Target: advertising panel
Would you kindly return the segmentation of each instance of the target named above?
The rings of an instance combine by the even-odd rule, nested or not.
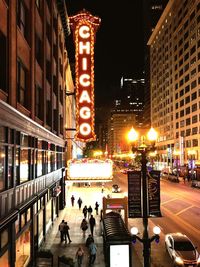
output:
[[[111,245],[110,248],[110,267],[130,267],[129,260],[130,262],[129,249],[129,245]]]
[[[149,173],[148,174],[148,195],[149,203],[148,201],[149,207],[149,217],[161,217],[160,204],[160,171],[154,170],[153,170]]]
[[[141,218],[142,216],[141,194],[141,172],[139,171],[129,171],[128,174],[128,214],[129,212],[128,217],[131,218]]]

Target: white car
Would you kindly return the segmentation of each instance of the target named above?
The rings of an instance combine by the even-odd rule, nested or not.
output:
[[[200,267],[200,256],[196,248],[193,244],[191,240],[185,235],[181,233],[170,233],[165,235],[165,242],[166,250],[168,251],[169,255],[173,261],[174,266],[179,267],[186,267],[184,266],[191,267]]]

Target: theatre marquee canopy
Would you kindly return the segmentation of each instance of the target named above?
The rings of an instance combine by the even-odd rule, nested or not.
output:
[[[84,10],[76,15],[69,17],[70,25],[72,29],[74,37],[75,47],[75,55],[76,65],[75,69],[76,81],[75,83],[76,87],[76,133],[75,138],[80,141],[89,142],[95,140],[96,138],[94,131],[94,49],[95,35],[98,28],[100,24],[100,18],[92,16],[88,11]]]
[[[108,159],[104,160],[94,159],[76,159],[72,160],[69,160],[67,166],[67,180],[78,181],[87,181],[85,182],[92,181],[100,181],[104,182],[107,181],[111,181],[113,176],[113,164],[112,160]]]

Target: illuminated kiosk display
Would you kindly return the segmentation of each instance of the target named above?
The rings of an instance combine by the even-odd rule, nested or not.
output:
[[[75,48],[75,54],[76,66],[75,70],[76,78],[76,133],[75,138],[80,141],[89,142],[96,139],[94,131],[94,49],[95,35],[98,28],[100,24],[100,18],[92,16],[88,11],[84,10],[75,15],[69,18],[71,28],[72,28],[74,36]]]

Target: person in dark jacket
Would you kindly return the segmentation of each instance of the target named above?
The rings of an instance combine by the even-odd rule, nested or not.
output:
[[[98,215],[98,211],[99,205],[97,201],[96,201],[95,205],[96,215]]]
[[[86,242],[86,247],[89,248],[90,244],[95,241],[94,240],[94,239],[91,234],[89,234],[87,239]]]
[[[90,227],[91,233],[92,237],[93,236],[94,228],[96,224],[95,218],[94,218],[92,214],[89,220]]]
[[[86,204],[83,209],[84,218],[86,219],[88,210]]]
[[[67,222],[64,223],[63,232],[65,243],[67,243],[67,237],[69,241],[70,244],[72,242],[70,238],[69,231],[70,229],[67,223]]]
[[[82,198],[81,200],[80,196],[77,202],[79,207],[79,211],[81,208],[82,202]]]
[[[71,196],[71,200],[72,208],[74,205],[75,198],[74,195]]]
[[[89,206],[88,209],[88,219],[89,219],[93,210],[91,206]]]

